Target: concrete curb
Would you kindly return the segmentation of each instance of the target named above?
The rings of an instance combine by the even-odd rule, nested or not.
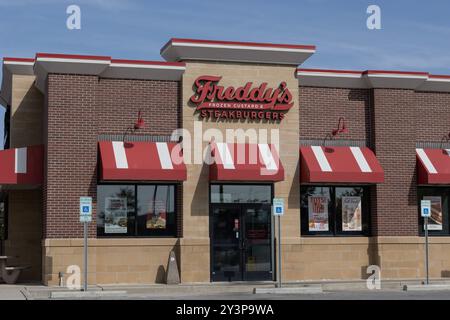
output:
[[[163,296],[175,294],[184,294],[188,295],[197,294],[206,294],[229,293],[252,293],[256,285],[248,284],[240,284],[238,285],[175,285],[153,286],[132,286],[128,287],[112,286],[104,286],[102,289],[105,291],[126,289],[129,294],[148,294],[159,295]],[[266,287],[273,288],[274,284],[265,284],[261,287]]]
[[[188,283],[175,285],[155,284],[137,284],[95,285],[89,286],[88,292],[98,291],[105,292],[117,291],[126,292],[126,295],[145,296],[154,296],[168,298],[174,295],[187,295],[230,294],[251,294],[255,293],[272,294],[297,293],[316,294],[332,292],[350,292],[355,291],[368,292],[366,280],[357,280],[353,281],[313,281],[291,282],[283,283],[282,290],[276,290],[275,283],[270,281],[254,283],[230,283],[226,282],[206,283]],[[381,291],[392,291],[401,292],[405,290],[413,291],[426,290],[430,291],[437,290],[450,290],[450,281],[447,279],[432,279],[433,286],[429,288],[425,288],[421,284],[422,280],[418,279],[403,279],[401,280],[386,280],[381,282]],[[30,285],[21,288],[22,294],[28,300],[44,300],[53,298],[56,295],[51,296],[51,293],[59,292],[76,292],[80,293],[80,290],[72,291],[65,287],[54,287],[36,286]],[[86,299],[90,298],[85,295],[78,298],[80,299]],[[100,293],[91,298],[96,299],[100,297]],[[69,293],[73,295],[67,298],[69,299],[74,298],[73,293]]]
[[[320,286],[310,286],[308,287],[293,287],[271,288],[254,288],[253,294],[314,294],[322,293],[322,287]]]
[[[427,284],[429,285],[422,284],[424,285],[405,285],[403,288],[404,291],[450,291],[450,285],[444,284]]]
[[[112,297],[122,297],[127,295],[127,291],[89,291],[85,292],[81,291],[56,291],[50,293],[50,299],[93,299],[105,297],[105,298]]]

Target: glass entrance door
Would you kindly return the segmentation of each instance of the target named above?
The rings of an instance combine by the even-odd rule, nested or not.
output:
[[[242,238],[243,246],[244,280],[272,280],[271,255],[271,209],[270,205],[243,205],[241,208],[243,223],[243,231],[244,237]]]
[[[242,280],[242,247],[240,221],[240,210],[239,206],[233,205],[220,205],[211,207],[212,233],[211,241],[212,277],[212,281],[238,281]]]
[[[270,204],[211,204],[211,239],[212,281],[229,281],[272,280],[271,245],[271,209]]]

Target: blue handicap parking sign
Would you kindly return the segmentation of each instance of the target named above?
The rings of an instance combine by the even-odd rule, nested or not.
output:
[[[282,213],[282,208],[280,207],[276,207],[276,213]]]
[[[89,213],[89,206],[83,206],[82,210],[84,214],[85,213]]]
[[[428,215],[429,213],[429,212],[428,208],[424,208],[423,210],[425,215]]]

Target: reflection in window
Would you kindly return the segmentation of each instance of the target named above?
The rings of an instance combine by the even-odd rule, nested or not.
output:
[[[305,188],[301,194],[302,202],[302,210],[304,218],[301,220],[305,220],[308,232],[330,232],[330,226],[329,215],[331,200],[331,192],[329,187],[325,187],[319,186],[317,187],[309,186]]]
[[[271,185],[233,185],[223,184],[221,185],[211,185],[211,203],[271,203],[272,193]]]
[[[7,224],[8,226],[7,217],[7,194],[5,193],[0,193],[0,241],[5,240],[6,240],[8,235],[7,230]],[[2,252],[0,252],[0,255],[2,255]],[[2,247],[2,243],[0,246]],[[2,248],[1,247],[0,250],[2,250]]]
[[[150,185],[148,186],[138,186],[138,214],[137,225],[138,235],[164,234],[175,230],[175,220],[174,185]]]
[[[112,236],[117,235],[126,235],[130,236],[134,234],[133,218],[135,213],[135,190],[134,186],[122,185],[104,185],[98,186],[97,199],[97,225],[98,235]]]
[[[363,203],[363,187],[343,187],[341,188],[336,188],[336,213],[338,218],[340,231],[347,233],[348,232],[362,232],[367,226],[363,225],[362,213]]]
[[[301,220],[302,234],[307,235],[367,235],[369,230],[369,200],[367,187],[353,186],[342,187],[326,186],[308,186],[301,186]]]
[[[418,187],[418,208],[420,213],[420,200],[431,200],[431,216],[428,220],[428,229],[430,235],[450,235],[449,226],[449,216],[448,218],[450,207],[449,199],[450,195],[450,187]],[[424,218],[420,217],[420,227],[419,231],[423,236],[425,227],[424,224]]]
[[[98,210],[97,219],[97,230],[98,236],[176,236],[175,185],[98,185],[97,198],[97,206]]]

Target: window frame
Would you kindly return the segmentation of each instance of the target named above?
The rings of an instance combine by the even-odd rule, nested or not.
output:
[[[443,229],[441,230],[428,230],[428,236],[450,236],[450,186],[428,185],[422,185],[417,187],[417,204],[419,236],[423,237],[425,236],[424,225],[424,219],[421,215],[421,207],[420,202],[424,196],[440,196],[443,192],[447,197],[447,215],[444,210],[443,215],[444,213],[442,225]],[[430,190],[443,189],[441,194],[431,194],[427,193],[427,194],[421,193],[426,189]],[[445,210],[443,202],[442,204],[443,208],[441,209]]]
[[[349,185],[341,184],[337,185],[323,184],[302,184],[300,187],[300,227],[301,237],[369,237],[371,234],[371,205],[370,201],[371,197],[371,190],[370,185],[359,184],[357,185]],[[362,188],[363,193],[362,200],[362,231],[342,231],[342,211],[338,217],[337,211],[338,213],[336,194],[336,188]],[[304,205],[302,197],[303,192],[306,187],[323,188],[329,188],[330,200],[328,207],[328,215],[329,231],[309,231],[308,220],[309,222],[309,216],[308,207]]]
[[[180,224],[178,210],[178,201],[177,197],[178,191],[178,182],[142,182],[116,181],[114,182],[106,182],[98,183],[97,186],[96,204],[97,212],[98,214],[98,205],[99,201],[98,194],[98,187],[105,186],[114,186],[121,185],[130,186],[134,188],[134,199],[135,207],[133,227],[133,235],[123,234],[111,234],[99,233],[99,228],[96,224],[96,230],[97,238],[109,239],[126,238],[178,238],[178,225]],[[174,207],[175,223],[173,229],[169,231],[165,234],[162,232],[157,232],[157,234],[147,235],[137,235],[138,199],[138,186],[159,186],[157,185],[166,186],[174,186]]]
[[[272,205],[272,203],[274,196],[274,185],[273,183],[265,182],[257,183],[259,182],[249,182],[241,183],[224,181],[222,182],[211,182],[209,183],[208,194],[208,201],[210,205],[215,205],[234,204],[238,205],[247,204],[267,204]],[[268,203],[262,202],[229,202],[231,203],[223,202],[213,202],[211,201],[212,191],[212,187],[215,186],[236,186],[262,186],[269,187],[270,189],[270,193],[271,195]]]

